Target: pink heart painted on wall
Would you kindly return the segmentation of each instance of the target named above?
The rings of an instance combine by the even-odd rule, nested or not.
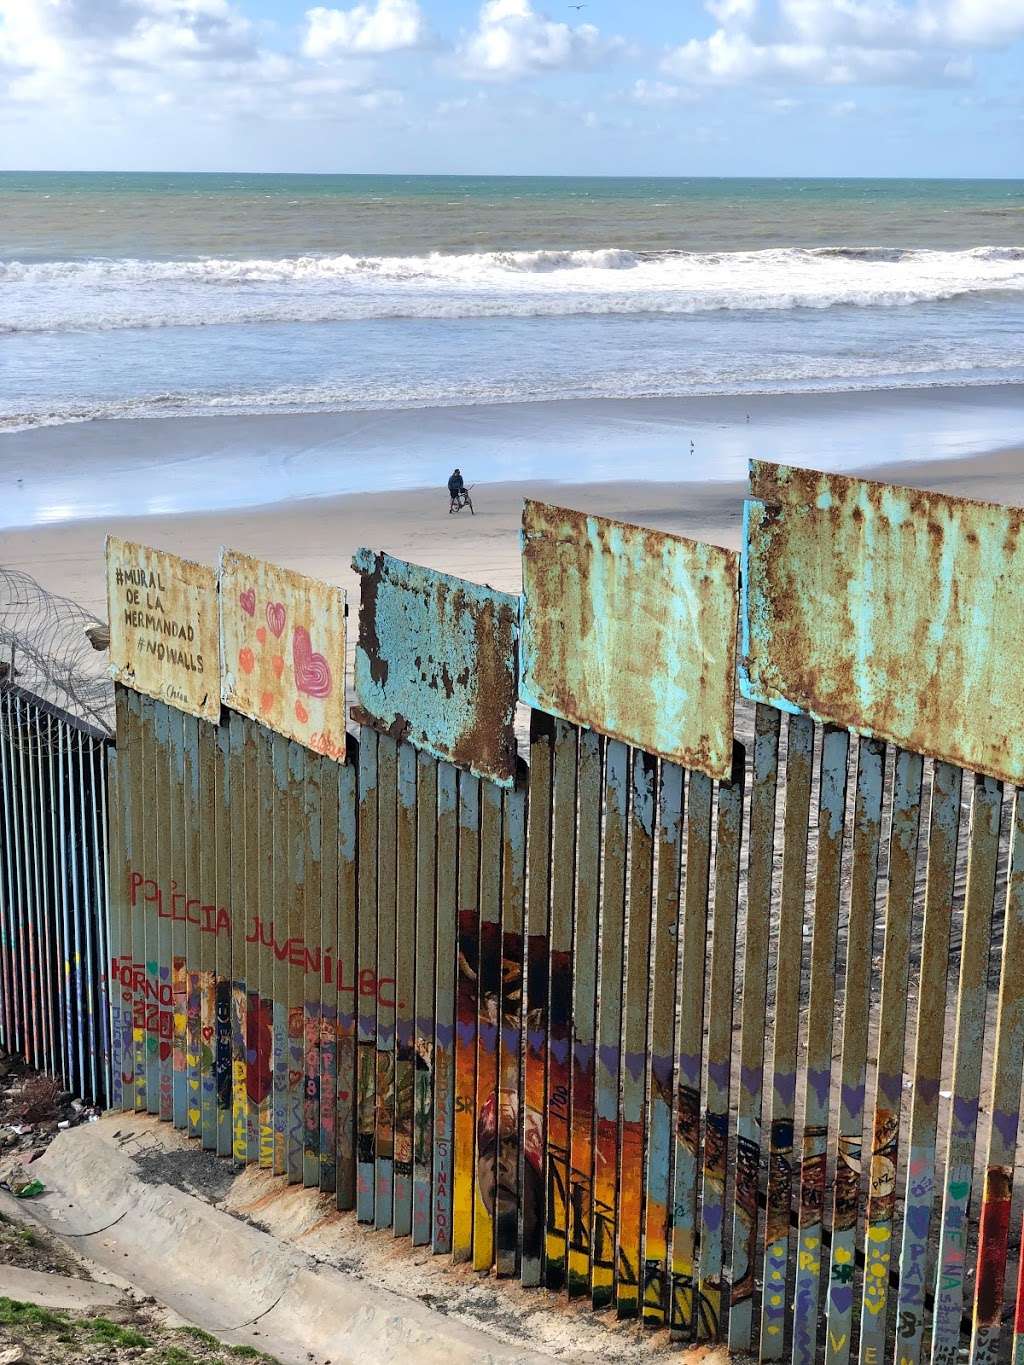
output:
[[[312,650],[309,632],[303,627],[295,627],[293,633],[293,661],[296,687],[298,691],[315,698],[325,698],[331,693],[332,679],[330,669],[323,655]]]
[[[269,602],[266,607],[266,617],[268,625],[276,637],[280,637],[285,627],[286,615],[284,604],[279,602]]]
[[[242,610],[250,616],[254,616],[255,610],[255,589],[249,588],[240,593],[239,599]]]

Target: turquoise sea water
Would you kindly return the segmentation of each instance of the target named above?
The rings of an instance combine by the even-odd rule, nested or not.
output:
[[[577,397],[629,397],[1002,383],[1024,378],[1024,181],[882,181],[81,174],[0,174],[0,427],[14,429],[99,417],[455,405]]]

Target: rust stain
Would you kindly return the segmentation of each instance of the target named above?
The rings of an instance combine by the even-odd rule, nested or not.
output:
[[[519,602],[512,596],[364,549],[353,558],[353,566],[361,576],[360,619],[354,672],[358,706],[353,716],[475,774],[510,786],[514,781],[517,755],[513,727],[517,690],[519,626]]]
[[[739,557],[733,552],[650,529],[528,500],[524,510],[522,539],[524,588],[521,699],[535,707],[715,777],[727,778],[731,770]]]
[[[1024,558],[1020,550],[1021,510],[919,490],[755,461],[751,465],[751,498],[745,505],[742,688],[746,696],[897,743],[904,748],[1016,783],[1024,781],[1024,736],[1019,723],[1024,692],[1010,664],[1024,629]]]

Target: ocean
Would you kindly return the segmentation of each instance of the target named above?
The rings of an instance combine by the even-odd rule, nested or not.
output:
[[[1024,181],[766,180],[7,173],[0,175],[0,431],[96,419],[191,414],[322,412],[591,399],[658,398],[1002,384],[1024,380]]]

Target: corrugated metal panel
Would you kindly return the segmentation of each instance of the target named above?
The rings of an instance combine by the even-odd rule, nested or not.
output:
[[[742,688],[747,696],[889,740],[914,751],[1014,782],[1024,781],[1024,734],[1019,721],[1024,700],[1012,664],[1024,631],[1024,512],[938,494],[754,461],[751,465],[751,500],[745,506]]]
[[[344,761],[346,749],[345,732],[345,597],[341,589],[267,562],[223,548],[220,563],[220,622],[223,668],[220,693],[225,704],[322,755]]]
[[[354,672],[358,704],[357,718],[473,773],[509,786],[514,779],[516,751],[513,726],[517,689],[519,604],[512,596],[363,549],[353,557],[353,567],[362,576],[359,633]]]
[[[201,718],[217,721],[220,714],[220,669],[217,585],[214,570],[146,546],[108,535],[106,542],[107,588],[110,631],[110,671],[115,680]]]
[[[733,552],[659,532],[528,500],[523,517],[523,616],[521,696],[526,703],[715,777],[729,778],[732,756],[734,674],[738,593],[738,556]]]

